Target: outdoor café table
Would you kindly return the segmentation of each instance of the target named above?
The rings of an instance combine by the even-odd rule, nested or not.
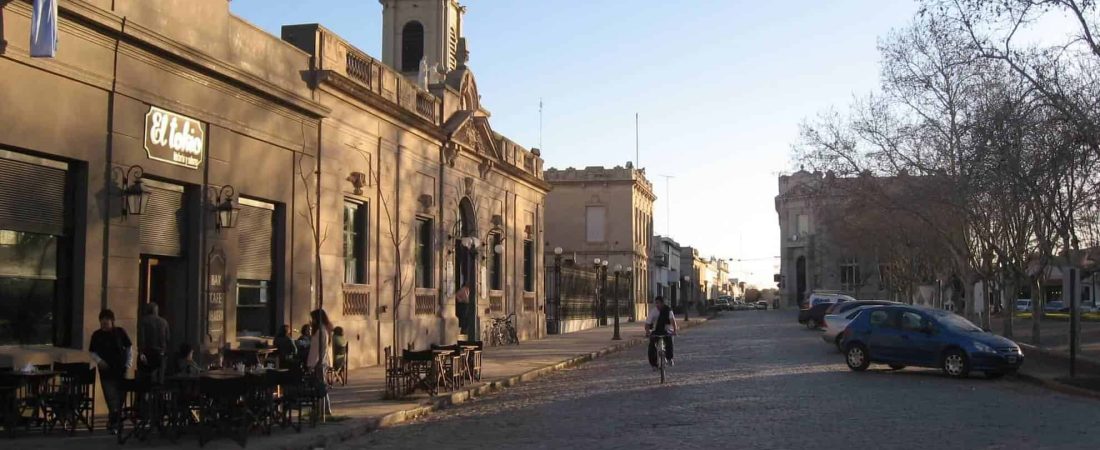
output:
[[[269,348],[240,348],[227,350],[227,354],[233,362],[240,362],[248,366],[261,366],[267,363],[270,358],[278,349],[271,347]]]
[[[452,382],[453,378],[447,369],[451,366],[447,363],[447,359],[455,353],[453,350],[445,349],[433,349],[433,363],[436,375],[435,376],[436,380],[435,383],[437,387],[441,384],[449,389],[454,389],[455,387]]]
[[[31,372],[17,371],[10,372],[8,376],[17,380],[20,387],[17,401],[19,402],[20,416],[29,410],[30,416],[26,418],[28,430],[32,422],[42,427],[44,433],[48,431],[46,425],[46,403],[51,380],[59,374],[59,372],[48,370],[46,371],[35,371]]]

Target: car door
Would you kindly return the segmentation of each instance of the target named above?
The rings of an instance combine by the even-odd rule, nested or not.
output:
[[[899,331],[896,326],[896,310],[885,308],[871,310],[868,321],[868,332],[864,340],[867,344],[871,359],[878,361],[894,360],[897,356],[897,351],[899,336]]]
[[[934,329],[930,327],[932,323],[929,318],[916,311],[908,310],[902,310],[898,316],[899,324],[898,358],[907,364],[922,365],[933,365],[938,346]],[[927,332],[930,328],[932,333]]]

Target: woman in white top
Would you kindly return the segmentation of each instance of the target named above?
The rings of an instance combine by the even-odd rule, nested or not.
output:
[[[326,370],[331,366],[331,338],[334,327],[323,309],[318,309],[311,312],[311,317],[313,333],[310,339],[310,346],[307,358],[307,365],[312,370],[318,386],[325,389],[324,404],[324,411],[327,416],[332,414],[325,381]]]

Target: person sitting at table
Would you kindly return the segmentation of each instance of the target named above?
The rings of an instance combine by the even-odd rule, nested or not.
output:
[[[176,358],[176,374],[181,375],[193,375],[201,373],[203,369],[194,361],[194,350],[190,344],[184,343],[180,345]]]
[[[347,342],[344,333],[344,329],[338,326],[333,329],[332,344],[332,361],[333,359],[332,367],[338,371],[342,368],[347,355],[346,354],[346,348]],[[331,385],[336,380],[329,380]]]
[[[307,323],[301,327],[301,333],[296,342],[297,352],[300,355],[308,355],[312,336],[312,329],[311,325]]]
[[[283,324],[279,329],[275,337],[273,342],[277,352],[278,361],[281,368],[286,368],[292,363],[297,360],[297,346],[290,337],[291,329],[289,325]]]
[[[108,409],[108,429],[114,434],[119,420],[119,415],[122,405],[122,394],[120,385],[132,363],[132,343],[125,330],[114,325],[116,315],[109,309],[104,309],[99,313],[100,328],[93,333],[90,340],[89,350],[91,359],[97,366],[102,390]]]

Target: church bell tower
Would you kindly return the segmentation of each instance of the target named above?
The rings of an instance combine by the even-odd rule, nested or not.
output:
[[[383,41],[382,46],[383,62],[411,78],[415,78],[421,67],[421,60],[424,60],[429,68],[437,68],[445,73],[455,69],[465,61],[461,53],[464,47],[462,23],[465,9],[457,0],[379,0],[383,7]]]

